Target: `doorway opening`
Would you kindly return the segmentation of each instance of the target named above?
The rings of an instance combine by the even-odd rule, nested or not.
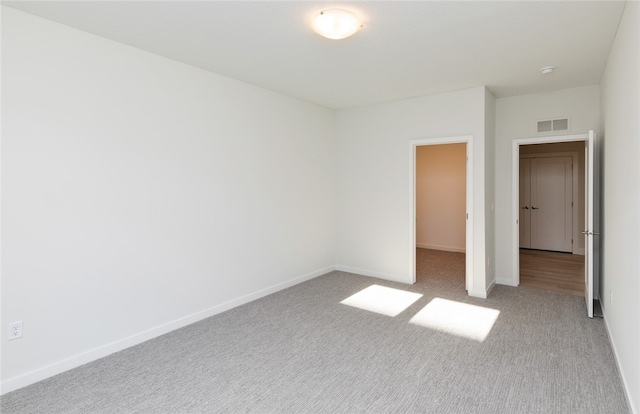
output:
[[[594,314],[594,308],[598,308],[599,290],[599,273],[600,262],[599,257],[600,245],[599,194],[600,190],[599,185],[600,177],[599,173],[598,144],[596,133],[592,130],[585,134],[515,139],[512,148],[512,215],[513,219],[512,223],[512,271],[515,278],[516,286],[520,284],[520,196],[520,145],[541,144],[560,142],[584,141],[585,149],[585,171],[584,200],[585,206],[583,234],[584,238],[584,296],[588,318],[592,318]]]
[[[448,274],[457,275],[457,279],[451,278],[450,283],[458,283],[469,291],[473,281],[473,239],[472,235],[473,223],[472,213],[473,179],[472,136],[411,141],[411,154],[413,159],[412,182],[412,224],[413,234],[411,247],[413,252],[413,284],[418,280],[417,270],[421,278],[431,271],[431,277],[444,277]],[[460,275],[464,275],[462,283]]]
[[[579,296],[584,296],[584,238],[581,233],[584,220],[584,190],[585,176],[584,141],[519,145],[519,229],[520,285]]]

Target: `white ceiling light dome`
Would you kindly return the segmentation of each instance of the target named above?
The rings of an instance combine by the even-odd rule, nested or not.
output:
[[[555,67],[551,66],[547,66],[540,69],[540,70],[543,75],[547,75],[552,73],[555,69]]]
[[[324,10],[315,15],[312,21],[313,29],[319,34],[327,38],[336,40],[339,39],[343,39],[352,35],[358,31],[363,25],[360,19],[353,13],[347,10],[341,9],[327,9],[329,10]]]

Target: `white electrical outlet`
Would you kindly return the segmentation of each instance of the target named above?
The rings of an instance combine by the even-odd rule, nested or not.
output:
[[[22,338],[23,334],[23,321],[19,321],[17,322],[13,322],[9,324],[9,340],[13,340],[17,339]]]

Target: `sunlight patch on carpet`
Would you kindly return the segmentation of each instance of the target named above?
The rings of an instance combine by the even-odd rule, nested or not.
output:
[[[499,310],[472,305],[440,298],[435,298],[414,316],[409,322],[413,324],[433,329],[442,332],[470,339],[478,342],[482,342],[486,339],[499,315]]]
[[[372,285],[339,302],[342,304],[393,317],[398,315],[414,303],[423,296],[422,294],[376,285]]]

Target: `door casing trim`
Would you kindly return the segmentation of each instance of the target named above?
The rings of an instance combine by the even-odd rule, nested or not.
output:
[[[524,145],[567,142],[585,141],[589,139],[588,133],[581,134],[535,137],[514,139],[512,142],[512,275],[514,275],[514,282],[513,286],[517,286],[520,284],[519,241],[519,168],[520,146]]]

